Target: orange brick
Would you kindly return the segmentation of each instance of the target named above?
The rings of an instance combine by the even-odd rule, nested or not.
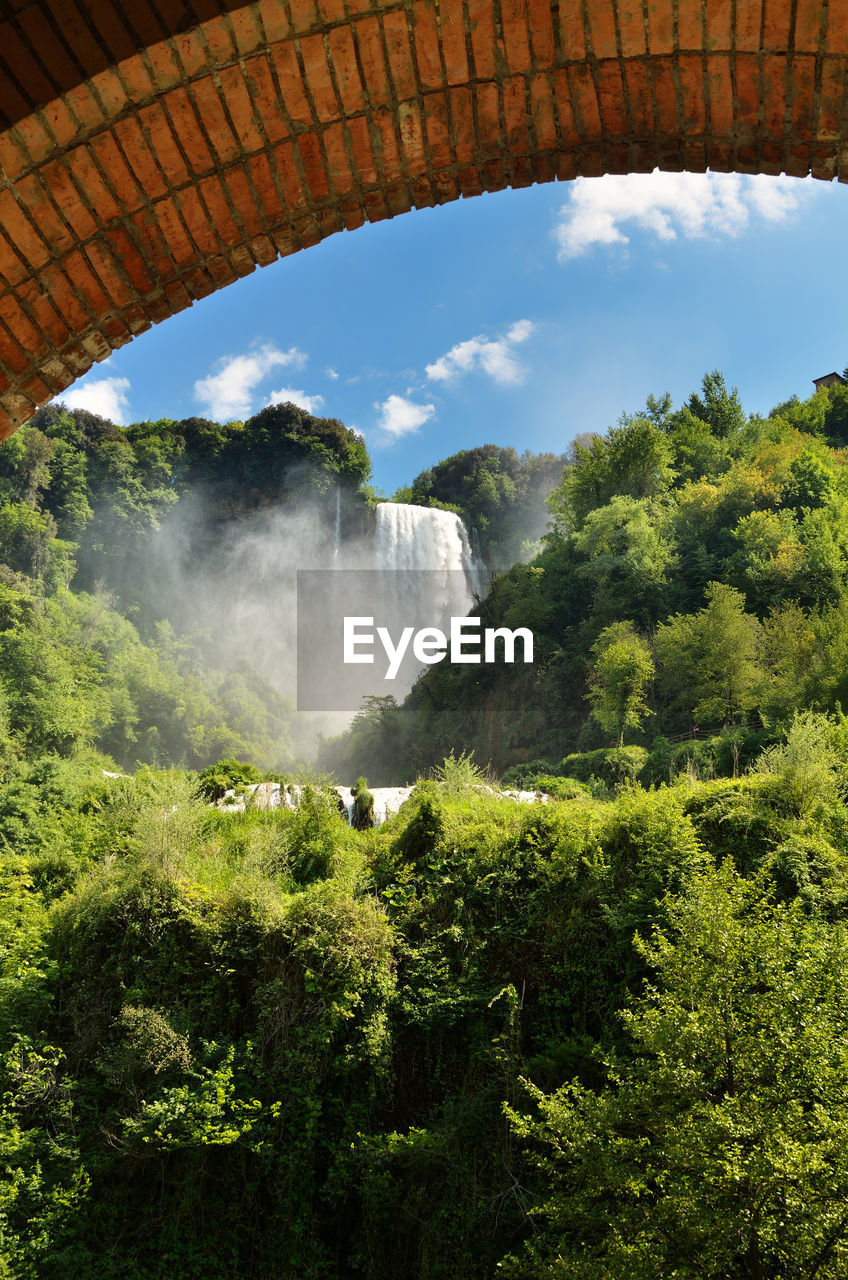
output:
[[[150,148],[168,186],[177,186],[189,181],[189,172],[183,156],[177,144],[168,118],[163,109],[161,102],[158,101],[138,111],[138,118]]]
[[[785,56],[767,55],[763,58],[762,71],[762,105],[760,122],[764,123],[768,133],[780,137],[784,130],[784,117],[786,109],[785,88],[785,79],[787,68],[787,60]]]
[[[75,238],[83,240],[96,232],[97,224],[72,180],[63,162],[58,159],[39,170],[39,178],[44,187],[49,191],[52,199],[64,216],[72,230]]]
[[[651,65],[651,73],[653,84],[657,126],[660,134],[666,137],[677,137],[679,129],[676,95],[671,62],[664,60],[654,60]]]
[[[296,51],[292,43],[274,45],[272,52],[272,57],[280,88],[280,94],[286,113],[291,120],[299,124],[305,125],[313,123],[312,111],[305,93]]]
[[[290,0],[290,9],[294,28],[298,31],[305,31],[320,25],[322,20],[316,0]]]
[[[824,57],[822,63],[821,92],[819,102],[819,115],[816,133],[822,137],[835,139],[841,135],[846,107],[845,82],[845,64],[842,58]]]
[[[236,211],[237,221],[241,234],[238,238],[250,237],[261,234],[265,228],[261,209],[251,188],[247,173],[240,167],[235,166],[226,172],[223,181],[228,193],[231,206]]]
[[[229,10],[228,15],[229,23],[237,50],[243,56],[247,56],[256,52],[262,45],[263,41],[261,32],[250,6],[239,8],[233,8]]]
[[[615,8],[612,0],[595,0],[588,8],[589,26],[592,49],[595,57],[600,59],[615,58],[618,52],[616,33]]]
[[[747,126],[756,125],[760,106],[760,92],[758,59],[753,55],[737,55],[735,62],[736,100],[736,110],[735,117],[737,126],[744,122]]]
[[[72,265],[66,261],[61,268],[57,267],[50,273],[49,286],[49,295],[72,333],[79,332],[90,322],[90,316],[72,284],[68,274]],[[44,284],[48,283],[45,279]]]
[[[808,138],[814,134],[815,114],[816,66],[816,58],[813,54],[796,55],[791,64],[792,103],[789,129],[792,134]],[[823,66],[820,106],[824,98],[825,80]]]
[[[596,78],[597,88],[600,104],[600,110],[605,132],[614,136],[624,136],[629,132],[626,109],[626,104],[621,67],[617,60],[607,60],[597,64]]]
[[[392,79],[398,100],[402,100],[415,96],[418,90],[407,20],[405,11],[387,12],[383,18],[383,31]]]
[[[551,6],[548,0],[528,0],[528,23],[531,39],[534,64],[543,69],[553,66],[556,56],[555,39]]]
[[[450,90],[448,97],[449,109],[454,140],[454,149],[457,162],[463,165],[469,165],[474,160],[474,97],[472,89],[465,87],[457,87]]]
[[[119,309],[127,306],[133,301],[136,285],[130,281],[126,273],[122,253],[111,245],[96,240],[86,247],[86,254],[97,277],[97,281],[107,301],[106,305],[98,309],[92,305],[97,291],[92,291],[91,295],[83,294],[97,317],[104,311],[113,306]],[[82,293],[82,287],[78,284],[76,272],[73,279]],[[122,232],[124,242],[127,235]]]
[[[273,155],[283,197],[289,209],[295,209],[305,203],[306,195],[300,175],[298,164],[295,156],[293,143],[288,140],[275,147]]]
[[[201,200],[198,187],[190,186],[181,191],[175,199],[175,204],[180,213],[189,234],[200,255],[207,256],[218,252],[219,244],[207,212]]]
[[[426,4],[416,6],[412,12],[414,42],[419,81],[424,88],[438,88],[443,82],[443,78],[438,27],[435,9]]]
[[[640,60],[633,60],[624,63],[624,77],[633,136],[637,138],[648,138],[655,132],[653,105],[653,90],[647,63]]]
[[[239,278],[243,278],[252,273],[255,269],[255,262],[246,247],[239,245],[232,248],[229,252],[229,258]]]
[[[563,56],[567,61],[574,61],[584,59],[586,52],[586,41],[581,0],[562,0],[559,7],[560,29],[560,37]]]
[[[78,189],[85,193],[86,200],[100,222],[107,222],[120,214],[119,205],[106,185],[96,164],[88,146],[79,146],[65,155],[65,163]]]
[[[674,32],[674,17],[673,0],[648,0],[647,6],[648,20],[648,47],[650,54],[659,55],[671,53],[675,49]]]
[[[172,281],[167,285],[165,290],[167,299],[172,312],[176,313],[191,306],[193,301],[181,281]]]
[[[488,152],[499,143],[501,135],[500,112],[500,104],[497,84],[492,83],[481,83],[476,88],[476,111],[478,126],[478,136],[484,152]]]
[[[225,189],[218,175],[214,174],[200,180],[199,186],[201,195],[220,244],[224,247],[238,242],[241,237],[237,226],[234,220]]]
[[[569,81],[571,90],[571,100],[578,129],[583,139],[597,139],[602,133],[597,94],[588,66],[577,64],[568,68]]]
[[[261,119],[265,134],[271,142],[275,143],[288,136],[290,131],[276,87],[273,81],[267,55],[263,53],[248,60],[244,64],[246,88],[257,116]]]
[[[6,237],[14,247],[16,254],[25,260],[33,270],[37,270],[45,264],[50,256],[48,248],[22,208],[9,189],[0,190],[0,225]],[[6,255],[4,255],[3,270],[6,275]]]
[[[848,12],[844,5],[832,3],[828,6],[827,15],[827,47],[829,52],[844,54],[848,51]]]
[[[148,198],[156,198],[165,192],[166,186],[162,173],[145,139],[138,119],[132,115],[115,122],[114,135],[121,147],[123,154],[132,165],[133,171]]]
[[[432,183],[428,177],[420,177],[412,181],[412,206],[416,209],[433,207],[436,203],[436,195]]]
[[[315,35],[299,40],[305,81],[314,105],[317,119],[323,122],[338,118],[339,108],[332,81],[323,35]]]
[[[703,26],[704,12],[702,2],[677,4],[677,46],[680,51],[702,50],[704,45],[704,35]]]
[[[183,281],[194,300],[199,300],[211,295],[215,290],[214,284],[204,268],[198,267],[185,275]]]
[[[440,40],[447,81],[450,85],[464,84],[468,79],[469,72],[463,7],[459,5],[442,6],[439,14]]]
[[[707,106],[706,108],[702,58],[696,55],[681,55],[678,59],[678,69],[682,106],[682,126],[684,134],[702,134],[707,132]]]
[[[821,0],[796,0],[796,13],[794,39],[794,50],[799,51],[814,51],[818,49],[821,40],[822,28],[826,24],[828,11],[821,3]]]
[[[252,255],[259,266],[265,266],[269,265],[277,259],[278,255],[276,248],[270,239],[266,236],[262,235],[251,239],[249,247]]]
[[[182,73],[177,53],[177,47],[171,39],[151,45],[145,51],[145,55],[149,63],[153,78],[157,87],[161,91],[172,87],[181,80]]]
[[[192,171],[197,174],[210,170],[214,165],[213,157],[205,137],[200,127],[194,105],[181,85],[171,90],[163,100],[164,106],[180,149],[185,156]]]
[[[17,141],[14,130],[0,136],[0,168],[7,179],[13,183],[26,166],[27,162],[25,154],[21,144]]]
[[[222,163],[230,162],[239,156],[241,149],[228,120],[221,97],[213,78],[209,76],[192,82],[191,92],[196,108],[198,119],[202,122],[206,135],[212,148]]]
[[[371,133],[372,147],[379,175],[382,181],[389,182],[396,178],[400,171],[400,158],[392,113],[384,108],[373,113],[371,121]]]
[[[503,33],[503,46],[509,69],[514,74],[519,74],[530,70],[532,62],[526,0],[501,0],[501,17]]]
[[[498,68],[498,62],[491,0],[467,0],[469,22],[471,34],[471,43],[475,78],[482,80],[495,78]]]
[[[264,145],[264,139],[258,125],[255,107],[240,66],[233,66],[226,68],[222,68],[219,74],[227,109],[236,136],[243,150],[251,152],[261,149]]]
[[[292,31],[284,5],[280,4],[278,0],[259,0],[258,11],[268,43],[273,44],[290,36]]]
[[[73,290],[93,316],[102,314],[109,309],[109,300],[100,281],[94,273],[86,253],[90,251],[98,251],[99,247],[94,242],[85,252],[76,249],[66,256],[62,266]]]
[[[379,21],[375,16],[357,20],[354,34],[364,77],[366,91],[369,101],[376,106],[390,100],[390,89]]]
[[[217,16],[203,23],[201,30],[202,35],[207,47],[209,59],[212,65],[219,66],[237,55],[234,39],[224,16]]]
[[[577,145],[579,139],[577,124],[575,120],[568,74],[566,68],[560,68],[555,72],[553,77],[556,112],[559,125],[558,131],[560,140],[568,145]]]
[[[708,62],[707,82],[709,87],[710,121],[712,130],[720,137],[729,137],[733,128],[734,114],[733,87],[732,83],[730,57],[724,54],[712,55]]]
[[[330,30],[328,34],[329,51],[338,91],[344,111],[350,114],[360,111],[365,107],[365,97],[356,60],[356,54],[352,33],[348,25]]]
[[[768,51],[786,51],[788,46],[792,13],[791,6],[786,4],[784,0],[764,0],[763,13],[763,27],[762,38],[763,48]]]
[[[100,170],[111,189],[115,192],[119,202],[127,209],[137,207],[141,201],[143,193],[133,174],[128,167],[116,144],[114,137],[110,134],[100,134],[91,139],[90,148],[99,164]]]
[[[195,28],[183,33],[178,33],[172,39],[172,45],[187,77],[192,78],[208,68],[211,62],[211,57],[200,28]]]
[[[45,343],[39,331],[33,324],[14,295],[7,293],[0,297],[0,317],[17,343],[23,351],[31,355],[45,350]]]
[[[342,123],[338,122],[327,127],[323,134],[323,141],[327,172],[333,189],[337,192],[350,190],[353,183],[353,177],[347,152],[345,131]]]
[[[542,149],[554,149],[558,144],[553,92],[548,76],[542,73],[533,76],[530,85],[530,99],[533,128],[538,147]]]
[[[303,171],[307,187],[314,201],[326,198],[330,193],[329,182],[319,139],[316,133],[306,133],[298,136],[296,140],[296,147],[300,154]]]
[[[524,79],[520,76],[515,76],[504,83],[502,91],[503,110],[506,129],[506,137],[511,148],[524,155],[531,150],[528,126],[528,112]]]
[[[454,162],[450,139],[450,126],[446,96],[440,94],[428,94],[424,101],[424,120],[427,149],[432,164],[436,169],[448,167]]]
[[[162,234],[166,240],[170,254],[177,265],[183,268],[196,260],[196,250],[189,236],[174,200],[163,200],[156,205],[156,213]]]
[[[705,10],[705,23],[707,35],[707,47],[709,51],[726,51],[732,48],[732,8],[733,0],[704,0]]]
[[[410,172],[415,173],[424,165],[426,157],[423,128],[420,108],[417,100],[400,104],[398,111],[398,122],[403,159]]]
[[[266,153],[260,153],[248,161],[248,170],[254,191],[267,225],[276,225],[284,215],[284,208],[277,189],[269,157]]]
[[[760,47],[762,12],[762,0],[736,0],[734,35],[735,50],[745,52],[756,52]]]
[[[33,163],[39,163],[52,154],[55,147],[55,142],[45,123],[40,117],[40,113],[18,120],[12,133],[17,143],[27,154]]]
[[[350,138],[355,168],[355,173],[362,184],[367,185],[377,184],[378,175],[371,145],[371,140],[367,120],[363,117],[357,117],[347,122],[347,127]]]

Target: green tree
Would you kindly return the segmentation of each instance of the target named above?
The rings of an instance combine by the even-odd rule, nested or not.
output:
[[[511,1115],[515,1130],[533,1146],[548,1189],[540,1211],[548,1227],[506,1272],[515,1277],[585,1280],[655,1280],[660,1276],[710,1280],[803,1280],[841,1280],[848,1265],[848,996],[844,981],[848,942],[845,929],[805,915],[799,904],[775,905],[727,864],[695,874],[689,892],[668,904],[668,923],[638,945],[656,978],[625,1016],[631,1051],[605,1059],[605,1085],[599,1092],[572,1081],[548,1096],[531,1086],[537,1116]]]
[[[754,707],[763,674],[758,659],[761,630],[756,618],[746,613],[744,598],[736,589],[715,581],[707,587],[707,606],[694,615],[677,614],[658,627],[655,642],[665,688],[674,703],[709,723],[734,724],[739,716]]]
[[[604,629],[592,649],[594,660],[587,697],[592,705],[592,715],[606,732],[616,734],[619,748],[624,745],[625,731],[629,728],[639,729],[645,716],[651,714],[646,701],[646,692],[655,671],[653,659],[648,644],[638,635],[631,622],[618,622]]]

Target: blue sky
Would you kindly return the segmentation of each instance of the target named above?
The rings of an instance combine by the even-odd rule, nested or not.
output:
[[[294,399],[316,413],[339,418],[365,435],[374,464],[374,483],[388,494],[429,465],[460,449],[488,442],[561,453],[579,431],[603,431],[623,412],[641,409],[648,394],[670,391],[676,404],[697,387],[704,372],[718,367],[739,390],[746,410],[764,412],[792,394],[809,395],[812,378],[848,364],[847,259],[844,249],[848,193],[834,184],[759,177],[655,174],[585,180],[506,192],[418,212],[337,236],[238,282],[139,338],[93,370],[62,397],[124,422],[171,417],[245,418],[275,398]]]

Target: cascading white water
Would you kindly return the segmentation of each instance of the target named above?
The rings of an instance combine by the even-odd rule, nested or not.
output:
[[[464,575],[467,583],[470,606],[472,596],[481,593],[481,567],[473,556],[469,538],[463,522],[457,514],[438,509],[400,503],[379,503],[376,507],[375,559],[378,568],[397,570],[440,570]]]

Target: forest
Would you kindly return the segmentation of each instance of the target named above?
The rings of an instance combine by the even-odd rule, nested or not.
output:
[[[848,662],[848,386],[828,387],[757,417],[714,371],[680,408],[659,395],[599,436],[564,434],[562,455],[531,456],[488,444],[433,465],[394,498],[458,511],[496,573],[476,609],[485,625],[532,626],[538,655],[533,667],[429,668],[403,703],[369,698],[346,730],[311,751],[302,716],[256,652],[228,652],[190,596],[254,571],[269,519],[285,540],[307,521],[353,534],[376,501],[364,442],[341,423],[273,405],[245,423],[164,420],[121,428],[85,412],[51,405],[0,448],[0,1277],[16,1280],[365,1280],[697,1280],[841,1280],[848,1272]],[[332,782],[415,785],[399,814],[358,830],[340,813]],[[301,784],[296,809],[224,811],[215,800],[262,778]],[[546,802],[519,804],[500,792],[510,786],[545,792]]]

